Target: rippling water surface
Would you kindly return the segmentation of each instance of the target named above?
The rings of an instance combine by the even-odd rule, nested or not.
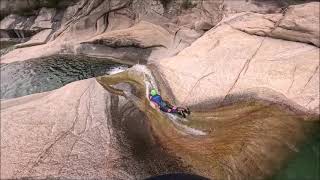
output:
[[[310,139],[305,142],[301,147],[299,152],[289,160],[286,166],[277,174],[271,179],[274,180],[316,180],[320,179],[320,127],[320,123],[319,122],[317,123],[312,123],[309,125],[315,126],[316,129],[310,137]]]
[[[61,87],[71,82],[75,81],[112,73],[115,71],[119,71],[127,68],[127,66],[111,62],[107,60],[100,60],[92,58],[77,56],[73,56],[59,55],[61,56],[56,56],[34,59],[31,60],[6,64],[1,64],[1,99],[13,98],[36,93],[48,91]]]

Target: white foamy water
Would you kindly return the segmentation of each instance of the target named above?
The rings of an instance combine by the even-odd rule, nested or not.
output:
[[[151,72],[146,66],[142,65],[136,65],[132,67],[132,71],[133,70],[143,73],[144,77],[144,81],[146,88],[146,98],[149,98],[149,93],[152,88],[156,89],[159,92],[156,81],[153,76]]]
[[[124,71],[128,69],[128,67],[124,66],[120,66],[112,68],[109,72],[110,75],[119,73]]]
[[[208,134],[200,130],[193,128],[190,127],[186,125],[182,124],[181,125],[181,121],[188,121],[188,120],[178,117],[177,115],[171,114],[168,113],[167,115],[168,119],[172,120],[171,121],[177,128],[178,129],[184,133],[189,135],[202,136],[203,136]]]

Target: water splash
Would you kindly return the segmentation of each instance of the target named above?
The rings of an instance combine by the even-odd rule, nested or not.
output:
[[[154,76],[153,76],[151,71],[144,65],[136,65],[132,67],[131,70],[139,72],[143,74],[144,78],[144,82],[146,90],[146,98],[149,98],[149,93],[151,90],[153,88],[158,90],[158,87],[155,79]]]
[[[124,71],[128,69],[128,67],[126,66],[117,66],[119,67],[114,67],[109,70],[108,73],[111,75],[119,73]]]
[[[187,120],[186,120],[176,116],[176,115],[171,114],[167,114],[167,116],[175,126],[178,130],[186,135],[203,136],[207,135],[207,133],[205,133],[205,132],[198,129],[193,128],[181,123],[183,121],[189,121]]]

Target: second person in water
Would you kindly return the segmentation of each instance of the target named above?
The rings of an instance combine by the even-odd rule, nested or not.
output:
[[[186,118],[186,114],[190,114],[190,112],[189,108],[177,107],[172,105],[166,101],[164,101],[160,95],[158,93],[156,89],[151,89],[149,97],[150,101],[155,104],[155,106],[161,110],[161,111],[169,113],[173,113],[178,114],[185,118]]]

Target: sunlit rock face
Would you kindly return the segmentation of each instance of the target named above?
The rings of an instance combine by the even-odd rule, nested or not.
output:
[[[128,0],[77,0],[65,2],[47,1],[19,1],[12,0],[8,1],[1,1],[1,8],[5,9],[3,15],[8,15],[1,20],[1,38],[17,38],[24,43],[17,45],[20,49],[6,55],[1,58],[2,62],[24,61],[28,59],[51,55],[59,53],[78,54],[82,54],[107,58],[112,58],[133,64],[138,63],[132,59],[140,56],[140,62],[155,61],[166,57],[170,57],[175,55],[183,49],[187,47],[206,32],[220,22],[223,18],[235,13],[248,11],[262,13],[271,13],[280,12],[281,3],[271,2],[260,2],[240,0],[235,2],[218,0],[216,1],[184,1],[136,0],[132,1]],[[89,43],[93,38],[95,42],[106,41],[106,36],[110,40],[120,40],[127,43]],[[137,31],[141,25],[142,21],[150,23],[144,32],[147,36],[141,36],[142,31]],[[158,46],[135,46],[138,41],[140,45],[149,45],[151,39]],[[147,30],[151,28],[156,36],[149,36]],[[131,31],[131,36],[125,36],[119,37],[119,33],[123,35]],[[9,14],[21,11],[20,15]],[[34,13],[22,13],[27,10]],[[161,46],[157,43],[161,41]]]
[[[316,25],[319,24],[319,14],[320,4],[317,2],[312,2],[312,3],[290,6],[284,13],[270,14],[264,14],[248,13],[241,15],[237,18],[226,23],[238,30],[245,32],[249,34],[263,36],[267,36],[279,39],[294,41],[303,42],[314,45],[318,47],[320,46],[319,33],[319,26]]]
[[[139,179],[166,173],[181,172],[191,172],[181,164],[178,159],[166,153],[151,137],[150,129],[148,127],[145,115],[132,104],[125,99],[108,93],[95,79],[89,79],[72,83],[57,90],[23,97],[10,100],[1,101],[1,179],[22,178],[56,178],[83,179],[89,178],[126,179]]]
[[[314,45],[298,42],[288,41],[290,38],[300,42],[299,37],[311,37],[309,44],[319,36],[319,29],[315,26],[302,26],[314,30],[305,32],[311,32],[307,35],[302,33],[302,29],[292,28],[288,34],[283,33],[282,39],[277,39],[273,38],[277,32],[281,31],[278,23],[274,23],[278,19],[281,23],[293,23],[298,20],[293,18],[289,18],[296,9],[305,8],[306,12],[312,7],[318,7],[319,3],[312,3],[302,6],[294,6],[289,9],[287,14],[283,15],[283,21],[276,15],[265,15],[249,13],[238,14],[223,21],[216,27],[212,29],[176,56],[169,58],[163,59],[156,64],[157,68],[171,89],[178,103],[186,105],[193,105],[207,102],[218,106],[230,102],[237,101],[239,97],[243,99],[250,98],[258,98],[291,105],[298,109],[312,113],[319,114],[319,48],[317,47],[318,41],[314,41]],[[313,21],[314,17],[311,13],[305,13],[304,20],[300,20],[306,24],[314,22],[319,25],[319,21]],[[251,35],[256,34],[261,36]]]
[[[159,88],[162,94],[166,99],[170,99],[167,86],[164,82],[159,81],[160,76],[156,76],[158,81],[155,83],[148,68],[136,65],[128,70],[115,75],[99,77],[97,79],[100,84],[107,90],[115,94],[122,95],[133,102],[140,110],[146,114],[153,134],[161,145],[166,148],[168,152],[180,158],[183,164],[187,165],[197,174],[214,179],[265,179],[277,173],[285,165],[286,161],[294,154],[299,151],[301,143],[310,137],[310,132],[314,131],[313,127],[319,126],[317,122],[311,123],[303,120],[311,118],[302,114],[297,114],[289,108],[273,102],[238,97],[238,101],[232,104],[216,108],[207,104],[204,109],[204,104],[193,105],[191,115],[184,119],[154,109],[149,101],[147,96],[150,88]],[[118,85],[125,83],[130,84],[133,88],[129,90]],[[313,120],[318,120],[315,116]],[[315,157],[314,153],[310,156]]]
[[[292,153],[298,151],[298,144],[308,135],[299,116],[294,116],[290,113],[272,104],[256,103],[242,103],[202,112],[195,109],[187,119],[177,123],[177,119],[173,116],[159,112],[152,108],[146,99],[147,91],[154,83],[149,73],[145,74],[140,71],[147,68],[134,68],[118,74],[98,78],[99,84],[95,79],[91,79],[75,82],[56,90],[22,97],[1,102],[1,178],[46,178],[50,177],[71,178],[139,179],[162,174],[183,172],[188,173],[195,173],[205,177],[218,178],[230,177],[235,180],[238,176],[242,179],[258,177],[263,178],[271,175],[277,171]],[[205,133],[201,134],[186,130],[185,126]],[[118,96],[116,89],[121,90],[126,98]],[[158,84],[160,89],[165,89],[164,84]]]
[[[302,150],[301,145],[309,140],[319,123],[319,2],[296,5],[287,7],[289,1],[231,0],[204,1],[128,0],[80,0],[58,7],[33,7],[34,1],[19,1],[17,8],[27,6],[35,12],[28,15],[10,15],[1,19],[1,40],[14,37],[26,42],[11,46],[12,42],[8,42],[9,48],[1,49],[1,96],[9,99],[1,99],[1,179],[27,178],[96,179],[139,179],[166,174],[194,174],[213,179],[247,180],[269,178],[291,165],[289,160]],[[190,106],[192,113],[185,119],[175,115],[161,112],[152,107],[148,98],[150,88],[157,88],[163,97],[178,106]],[[302,154],[303,163],[297,163],[297,169],[313,169],[316,165],[312,160],[317,159],[319,152]],[[117,74],[109,73],[107,62],[118,62],[129,65],[140,64]],[[78,61],[56,60],[57,54],[85,57]],[[94,58],[98,58],[105,63],[95,63]],[[303,177],[317,177],[307,172]],[[0,2],[17,3],[12,0]],[[94,79],[85,79],[102,75]]]
[[[59,176],[63,177],[68,174],[75,178],[84,175],[91,175],[94,173],[96,178],[106,176],[108,169],[106,166],[106,155],[111,152],[114,152],[108,161],[119,158],[120,153],[115,153],[111,148],[113,131],[108,131],[108,116],[106,100],[111,97],[92,80],[85,80],[87,81],[78,82],[55,91],[28,96],[2,102],[1,117],[1,138],[2,142],[1,155],[1,178],[41,177],[52,176]],[[95,163],[94,167],[89,164]],[[80,160],[77,162],[73,161],[76,159]]]

